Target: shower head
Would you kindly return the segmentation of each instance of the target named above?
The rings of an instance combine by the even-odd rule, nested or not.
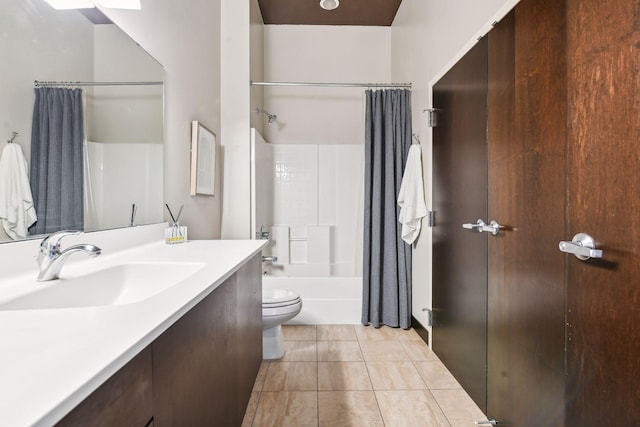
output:
[[[256,108],[256,114],[260,114],[261,113],[267,116],[268,122],[269,125],[273,123],[277,120],[277,115],[268,113],[268,112],[260,108]]]

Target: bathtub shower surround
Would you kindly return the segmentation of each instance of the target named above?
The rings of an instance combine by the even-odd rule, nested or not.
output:
[[[311,276],[315,277],[336,276],[361,276],[362,230],[362,198],[364,147],[360,144],[338,145],[294,144],[264,144],[269,151],[267,158],[271,164],[260,172],[263,177],[256,177],[256,185],[265,187],[265,191],[271,190],[272,197],[258,197],[263,206],[257,207],[267,221],[263,222],[257,217],[256,227],[263,225],[271,230],[271,242],[265,252],[278,257],[278,262],[264,268],[270,275],[280,276]]]
[[[163,204],[157,203],[163,199],[163,145],[159,143],[106,143],[86,141],[85,171],[85,231],[91,231],[107,228],[116,228],[131,222],[132,205],[136,204],[135,224],[159,223],[163,220]]]

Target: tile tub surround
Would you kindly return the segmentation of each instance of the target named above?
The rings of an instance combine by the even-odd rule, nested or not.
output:
[[[248,260],[262,250],[264,241],[193,241],[179,245],[164,245],[161,232],[154,236],[154,243],[142,242],[137,246],[123,250],[106,250],[121,244],[102,237],[94,239],[94,233],[84,235],[83,242],[103,245],[103,255],[93,259],[81,257],[63,268],[62,275],[88,273],[124,263],[141,262],[197,262],[205,265],[190,277],[146,300],[128,305],[40,310],[0,311],[0,376],[2,383],[0,390],[0,425],[52,425],[101,385],[106,380],[235,272]],[[0,282],[0,299],[5,288],[12,286],[12,279],[3,276]],[[37,268],[34,262],[29,270],[20,276],[37,277]],[[35,242],[23,242],[27,245]]]
[[[379,329],[357,325],[284,325],[283,331],[287,353],[280,361],[263,361],[255,383],[251,399],[244,418],[243,427],[296,426],[334,427],[345,426],[384,426],[388,427],[425,426],[460,427],[474,425],[475,420],[487,419],[445,367],[414,330],[405,330],[383,327]]]

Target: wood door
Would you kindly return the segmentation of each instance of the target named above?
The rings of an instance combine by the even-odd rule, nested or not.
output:
[[[558,255],[558,241],[565,233],[566,72],[565,15],[564,3],[556,0],[524,0],[489,33],[489,220],[496,220],[505,227],[498,236],[489,236],[488,371],[488,416],[510,426],[562,426],[564,421],[564,382],[565,296],[564,257]]]
[[[474,223],[479,219],[487,220],[487,41],[484,37],[433,87],[433,106],[439,110],[438,123],[433,132],[434,178],[434,205],[436,225],[433,230],[433,309],[434,313],[433,348],[436,353],[481,409],[486,410],[487,280],[487,234],[473,232],[462,227],[462,223]]]
[[[567,426],[636,426],[640,425],[640,277],[640,153],[640,2],[629,0],[567,0],[569,109],[568,172],[568,228],[565,240],[580,232],[589,233],[605,254],[602,260],[581,261],[567,254],[568,273],[567,348],[568,377],[567,392]]]

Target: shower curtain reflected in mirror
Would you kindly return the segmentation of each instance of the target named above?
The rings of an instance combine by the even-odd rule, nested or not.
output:
[[[83,199],[83,146],[84,132],[82,90],[61,88],[36,88],[32,127],[30,174],[31,187],[38,220],[30,230],[30,235],[45,234],[65,229],[76,230],[84,230]]]
[[[397,200],[412,137],[410,98],[410,90],[369,90],[365,92],[366,100],[365,129],[365,175],[363,293],[362,323],[379,327],[383,325],[408,329],[411,324],[411,246],[402,241]]]

